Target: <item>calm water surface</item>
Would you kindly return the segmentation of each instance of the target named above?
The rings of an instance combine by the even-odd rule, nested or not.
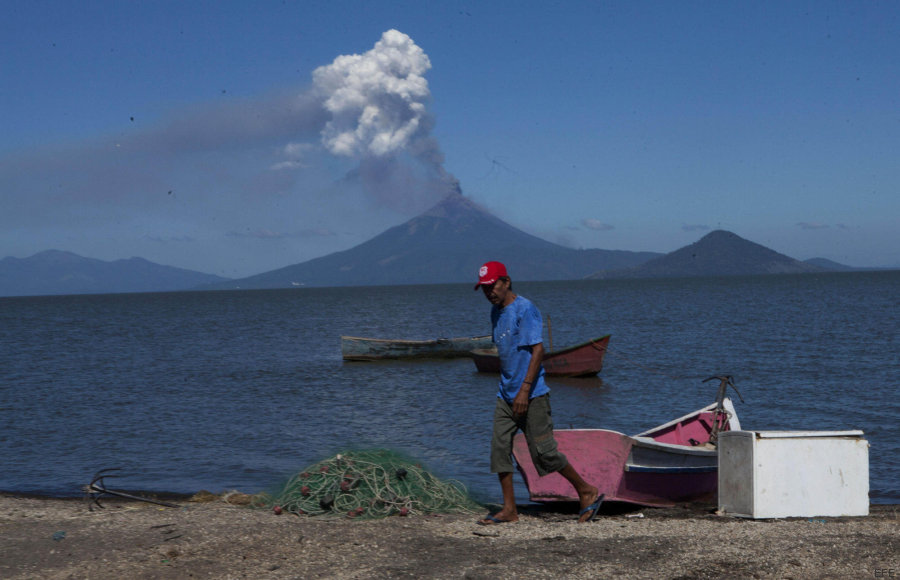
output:
[[[262,491],[313,463],[349,448],[386,447],[413,455],[440,476],[461,480],[483,502],[500,499],[495,477],[488,473],[488,444],[497,378],[476,373],[470,360],[368,363],[342,363],[339,335],[421,339],[489,333],[489,303],[468,284],[392,287],[17,298],[0,298],[0,490],[76,497],[99,468],[122,467],[118,488],[192,493],[200,489]],[[900,305],[900,272],[664,280],[515,283],[515,290],[533,300],[550,320],[554,347],[612,333],[606,367],[598,378],[550,380],[556,426],[599,428],[635,433],[712,402],[717,384],[700,382],[712,374],[732,374],[745,400],[736,404],[744,429],[863,430],[870,443],[870,498],[877,503],[900,503],[900,359],[897,340]]]

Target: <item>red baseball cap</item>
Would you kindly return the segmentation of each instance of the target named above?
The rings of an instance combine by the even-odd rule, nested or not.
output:
[[[481,266],[479,273],[479,280],[473,289],[477,290],[481,285],[493,285],[499,278],[508,277],[506,267],[500,262],[494,261],[490,261]]]

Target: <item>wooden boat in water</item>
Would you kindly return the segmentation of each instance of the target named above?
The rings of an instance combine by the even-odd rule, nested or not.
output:
[[[605,335],[570,347],[545,353],[543,363],[546,375],[550,376],[571,377],[590,376],[598,374],[602,370],[603,362],[611,335]],[[471,354],[478,371],[500,373],[499,357],[495,348],[474,350]]]
[[[628,436],[615,431],[600,429],[573,429],[553,430],[559,448],[585,480],[598,487],[605,500],[649,506],[671,506],[677,503],[697,501],[714,501],[717,492],[718,456],[715,444],[719,431],[740,430],[740,424],[731,400],[723,396],[715,403],[636,435]],[[528,488],[531,500],[537,502],[578,501],[578,496],[571,484],[556,472],[540,478],[533,466],[524,436],[520,433],[514,438],[514,456],[519,470]]]
[[[433,358],[447,358],[470,357],[473,350],[488,348],[493,344],[490,336],[443,338],[423,340],[382,339],[345,336],[341,336],[342,359],[350,361],[369,361],[387,359]]]

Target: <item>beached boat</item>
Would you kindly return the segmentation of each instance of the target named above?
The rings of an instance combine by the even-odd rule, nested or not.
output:
[[[731,399],[722,397],[720,401],[649,430],[632,436],[605,429],[573,429],[553,430],[559,448],[585,480],[598,487],[605,500],[651,506],[670,506],[678,503],[698,501],[714,501],[717,493],[718,457],[715,442],[720,431],[740,430],[740,424]],[[514,440],[514,456],[519,470],[528,488],[531,500],[536,502],[579,501],[572,484],[556,472],[540,478],[532,463],[524,436],[520,432]]]
[[[546,352],[542,362],[547,376],[571,377],[592,376],[597,374],[602,370],[603,362],[611,335],[605,335],[564,349]],[[471,354],[478,371],[500,373],[499,357],[495,348],[474,350]]]
[[[341,336],[341,347],[343,359],[350,361],[368,361],[386,359],[428,358],[446,358],[469,357],[473,350],[488,348],[493,344],[490,336],[447,338],[441,338],[429,340],[416,340],[384,339]]]

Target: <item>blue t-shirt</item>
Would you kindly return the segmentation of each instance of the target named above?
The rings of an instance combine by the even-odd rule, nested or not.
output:
[[[542,327],[542,317],[537,307],[529,300],[518,295],[513,302],[504,308],[493,306],[491,314],[493,333],[493,341],[497,348],[501,364],[501,373],[498,396],[511,403],[518,392],[526,375],[532,353],[530,347],[543,342]],[[550,391],[544,380],[544,370],[542,365],[538,374],[533,383],[529,398],[541,396]]]

